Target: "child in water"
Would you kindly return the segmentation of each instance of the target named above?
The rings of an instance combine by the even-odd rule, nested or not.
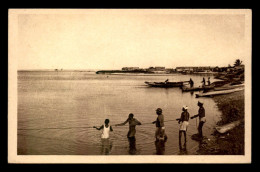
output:
[[[98,130],[104,129],[103,130],[101,137],[103,139],[108,139],[109,137],[110,130],[111,131],[113,131],[112,126],[109,125],[109,119],[106,119],[104,123],[105,123],[105,124],[98,128],[95,126],[92,127],[95,128]]]

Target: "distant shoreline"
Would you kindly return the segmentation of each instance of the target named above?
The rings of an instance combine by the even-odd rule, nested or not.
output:
[[[58,69],[60,70],[50,69],[23,69],[19,70],[16,71],[20,72],[95,72],[99,70],[86,69],[82,70],[78,69],[66,69],[62,70]]]
[[[212,76],[218,74],[216,73],[192,73],[184,74],[180,72],[163,73],[138,71],[131,71],[113,70],[77,70],[79,69],[73,70],[74,69],[56,70],[56,71],[53,69],[30,69],[26,70],[22,69],[24,70],[17,70],[17,72],[90,72],[94,73],[98,75],[116,75],[133,76],[148,76],[146,75],[153,76],[166,76],[179,74],[186,75],[195,75],[208,76]]]

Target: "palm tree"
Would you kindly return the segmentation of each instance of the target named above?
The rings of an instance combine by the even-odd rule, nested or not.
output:
[[[240,59],[236,59],[235,64],[234,62],[234,66],[239,66],[243,63],[242,62]]]

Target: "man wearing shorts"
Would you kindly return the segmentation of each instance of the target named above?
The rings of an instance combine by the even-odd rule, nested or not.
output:
[[[156,111],[157,117],[156,121],[153,122],[153,124],[156,124],[156,128],[155,135],[156,141],[162,140],[166,141],[167,139],[167,135],[165,133],[164,119],[164,115],[162,114],[162,110],[161,108],[157,108]]]
[[[188,110],[188,107],[187,106],[183,106],[182,111],[183,109],[183,111],[180,118],[179,119],[180,128],[179,131],[179,143],[181,146],[181,138],[183,132],[184,135],[185,143],[186,145],[186,136],[187,128],[189,124],[189,121],[188,123],[190,115],[187,110]]]
[[[200,138],[204,137],[203,136],[202,130],[203,126],[206,121],[205,113],[205,109],[204,109],[202,101],[201,103],[199,100],[197,105],[199,106],[198,114],[193,116],[193,117],[190,118],[192,119],[198,117],[199,117],[199,121],[198,132]]]

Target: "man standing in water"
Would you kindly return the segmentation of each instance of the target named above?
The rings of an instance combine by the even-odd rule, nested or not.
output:
[[[128,121],[129,125],[129,130],[127,136],[129,143],[129,154],[135,154],[136,152],[136,146],[135,141],[136,141],[135,137],[136,129],[135,130],[136,125],[141,125],[141,121],[140,123],[137,119],[133,118],[135,116],[131,113],[130,113],[127,120],[123,123],[114,125],[116,126],[120,126],[125,125]]]
[[[190,82],[190,87],[192,88],[194,84],[193,80],[190,78],[189,84]]]
[[[109,125],[109,119],[106,119],[104,123],[105,124],[100,127],[99,128],[95,126],[92,127],[95,128],[98,130],[104,129],[103,130],[101,137],[103,139],[109,139],[109,132],[112,131],[113,131],[112,126]]]
[[[180,118],[178,120],[177,118],[179,125],[180,123],[179,136],[179,145],[181,148],[181,137],[183,132],[184,136],[184,140],[185,140],[184,144],[186,147],[186,136],[187,128],[189,124],[189,121],[188,123],[190,116],[190,115],[187,110],[188,110],[188,107],[187,106],[183,106],[182,111],[183,109],[183,111]]]
[[[109,119],[106,119],[104,123],[105,124],[100,127],[93,126],[93,128],[97,128],[95,129],[100,130],[102,129],[103,130],[102,132],[101,139],[102,145],[101,152],[102,156],[103,154],[108,155],[110,152],[112,148],[112,144],[109,140],[109,135],[110,131],[114,131],[113,130],[111,125],[109,125]]]
[[[164,115],[162,114],[162,110],[163,109],[159,108],[157,110],[156,108],[156,113],[158,116],[156,120],[157,121],[155,121],[151,123],[156,124],[156,130],[155,135],[156,141],[161,140],[162,140],[166,141],[167,139],[167,135],[165,133],[164,119]]]
[[[206,122],[205,111],[204,106],[203,108],[203,103],[199,101],[198,100],[198,104],[197,104],[199,107],[198,114],[193,116],[193,117],[190,118],[192,119],[198,117],[199,117],[199,121],[198,132],[200,138],[204,137],[203,136],[202,128],[205,122]]]
[[[140,123],[137,119],[133,118],[135,116],[131,113],[130,113],[127,120],[124,122],[120,124],[116,124],[115,126],[120,126],[125,125],[128,121],[129,125],[129,130],[127,136],[128,139],[135,140],[135,138],[136,128],[135,130],[136,125],[141,125],[141,121]]]

